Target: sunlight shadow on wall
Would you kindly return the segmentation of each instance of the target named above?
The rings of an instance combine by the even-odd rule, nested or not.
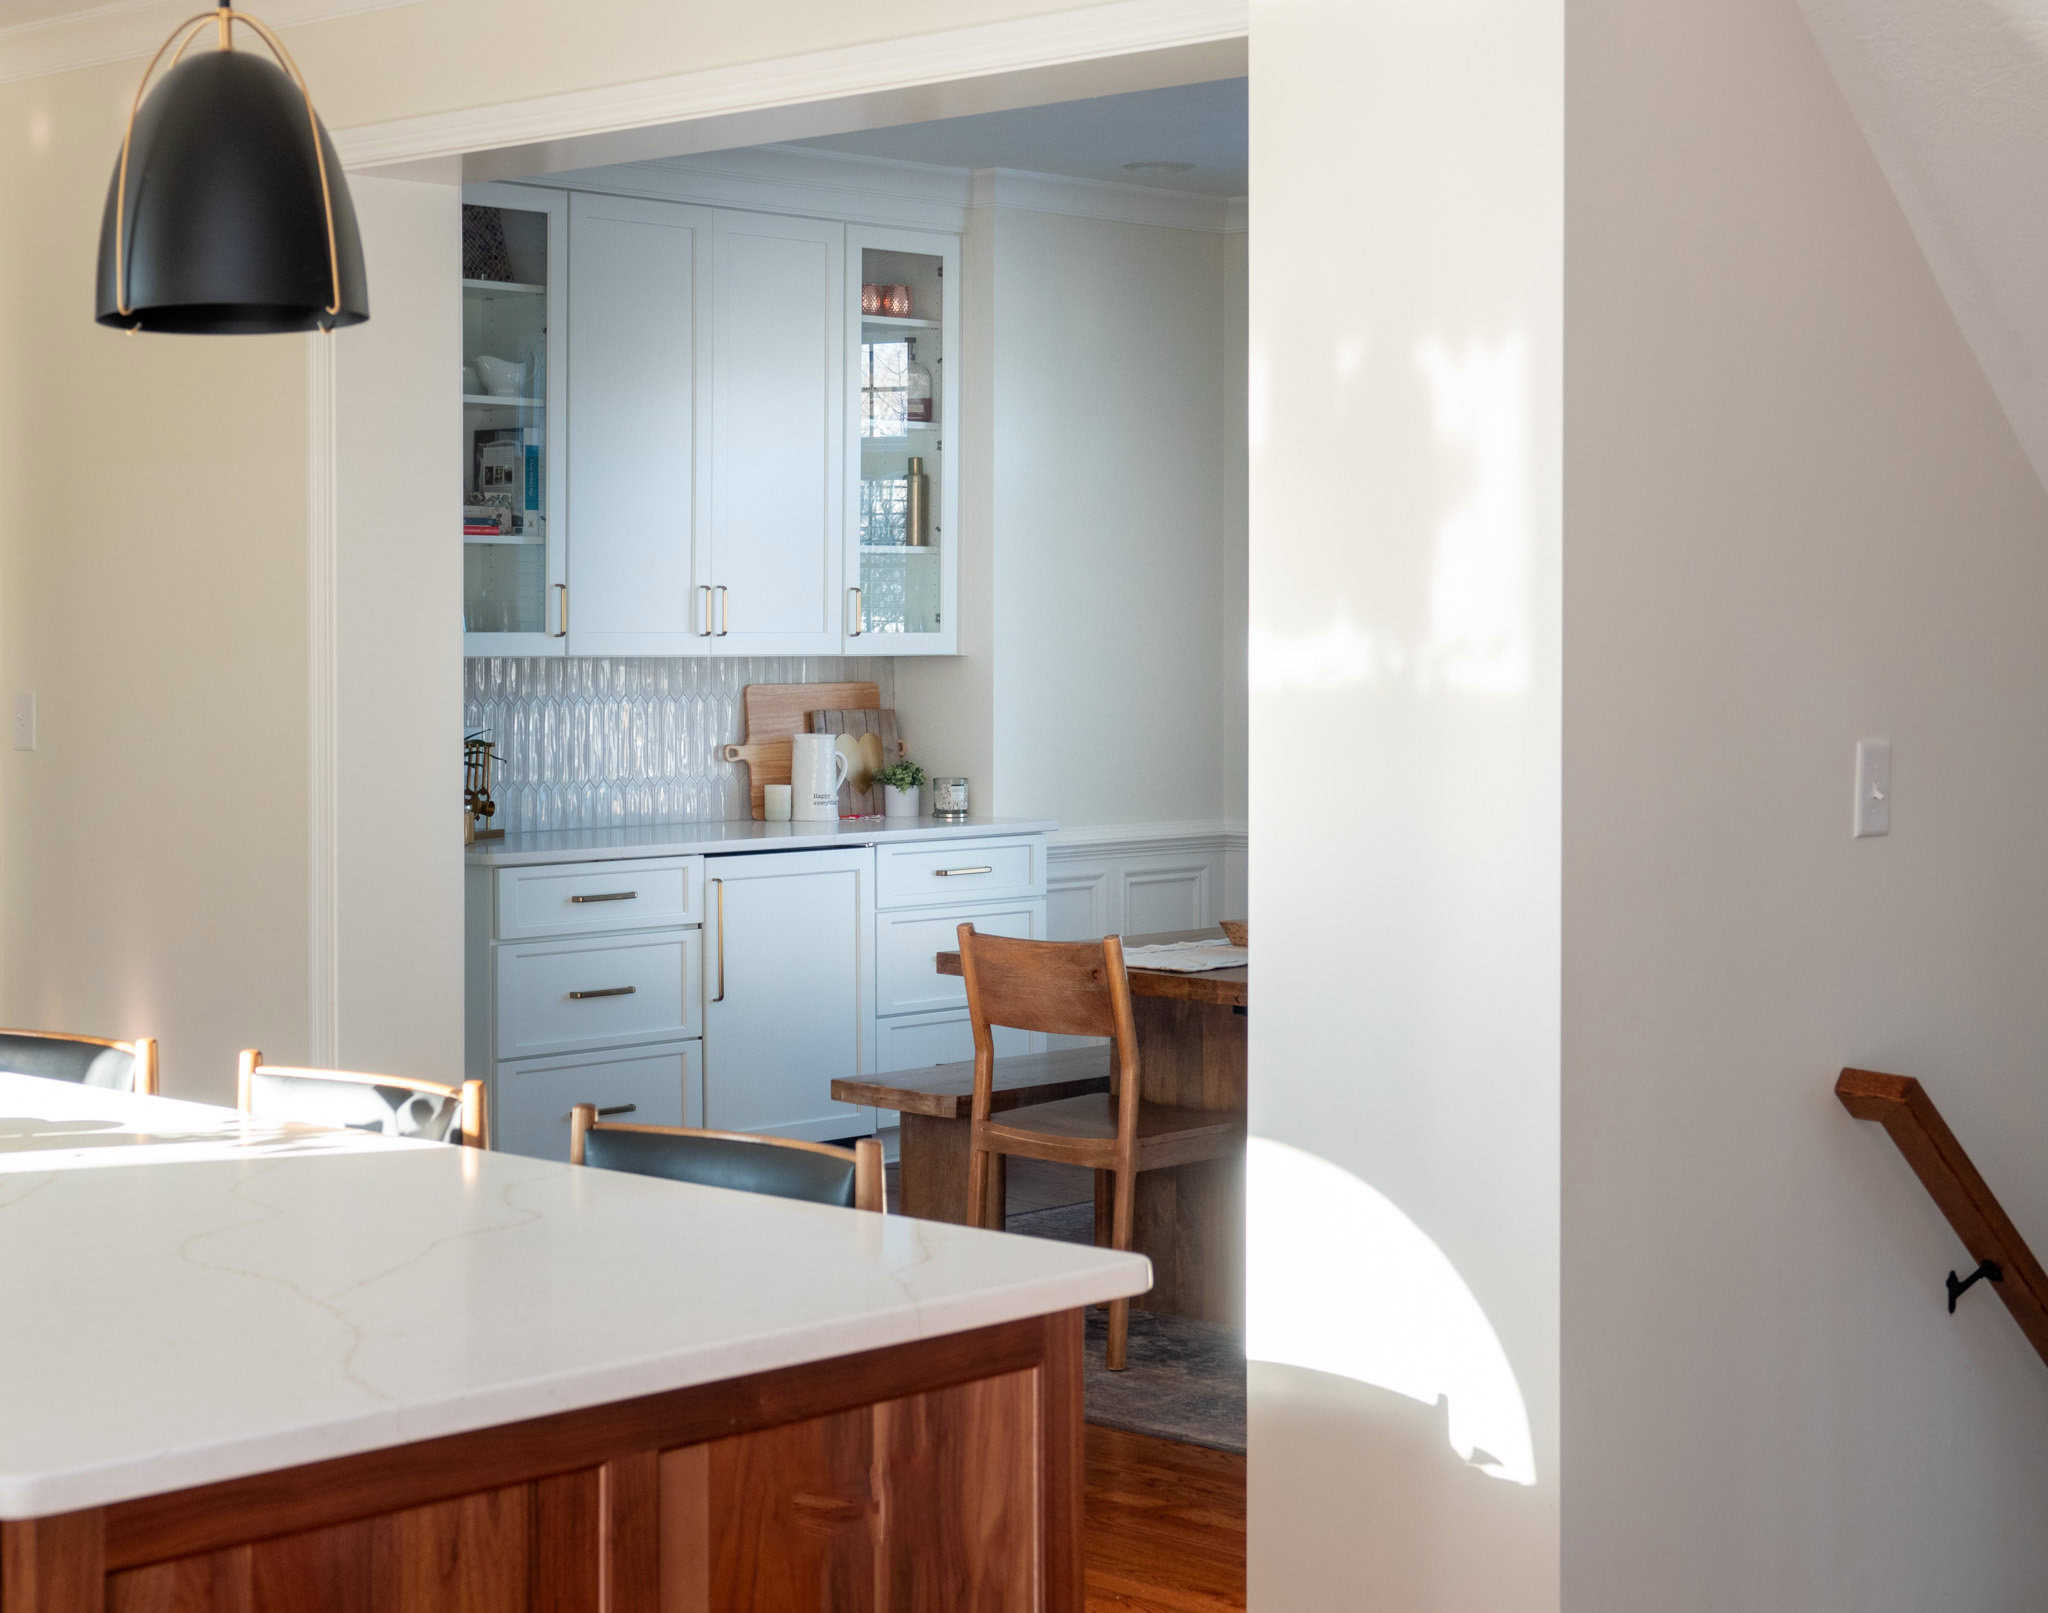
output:
[[[1441,1249],[1382,1194],[1327,1159],[1256,1136],[1248,1150],[1247,1355],[1253,1359],[1346,1377],[1430,1406],[1448,1401],[1448,1443],[1461,1458],[1490,1475],[1526,1486],[1537,1482],[1529,1419],[1513,1369],[1482,1307]],[[1333,1265],[1331,1250],[1343,1250],[1348,1258]]]

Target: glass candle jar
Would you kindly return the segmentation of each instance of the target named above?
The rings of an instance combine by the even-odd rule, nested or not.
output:
[[[963,820],[969,815],[968,779],[962,777],[932,779],[934,817],[949,820]]]

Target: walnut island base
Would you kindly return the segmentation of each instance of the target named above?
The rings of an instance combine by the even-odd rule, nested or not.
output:
[[[0,1606],[8,1613],[636,1613],[976,1610],[1081,1610],[1081,1312],[1071,1312],[43,1519],[0,1523]]]

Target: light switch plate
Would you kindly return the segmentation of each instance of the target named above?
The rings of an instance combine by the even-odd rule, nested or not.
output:
[[[1853,838],[1888,836],[1890,826],[1892,785],[1891,746],[1887,739],[1866,739],[1858,742],[1855,754],[1855,809],[1853,821]]]
[[[34,691],[17,691],[14,698],[12,718],[12,748],[23,751],[34,751],[37,747],[37,701]]]

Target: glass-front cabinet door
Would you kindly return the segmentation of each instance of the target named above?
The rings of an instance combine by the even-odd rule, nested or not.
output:
[[[562,401],[566,379],[567,194],[519,185],[479,184],[465,187],[462,211],[462,504],[464,652],[469,656],[563,654],[567,627]]]
[[[877,655],[956,652],[958,389],[954,379],[958,346],[958,237],[851,225],[847,231],[852,451],[848,453],[852,506],[848,529],[846,642],[849,653]]]

